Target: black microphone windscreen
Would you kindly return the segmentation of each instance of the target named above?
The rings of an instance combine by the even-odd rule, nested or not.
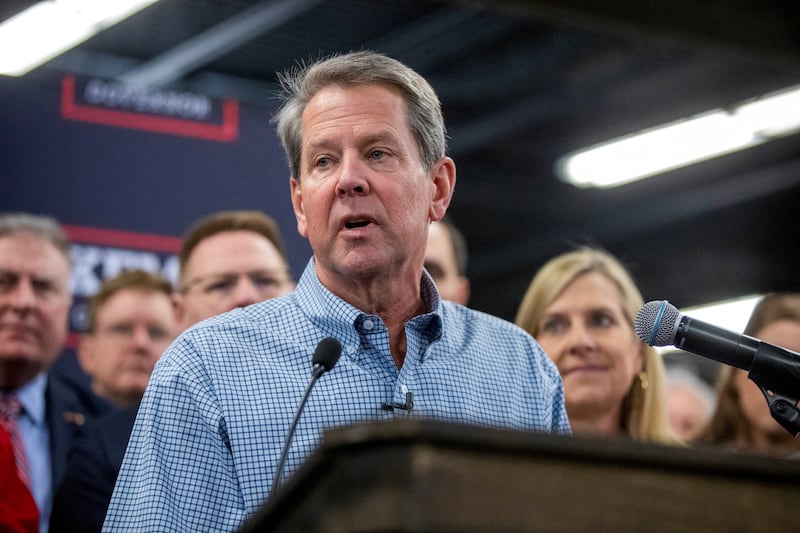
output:
[[[341,354],[342,349],[341,344],[338,340],[332,337],[326,337],[320,341],[315,350],[312,361],[314,366],[319,365],[323,367],[327,371],[331,370],[337,362]]]
[[[675,337],[675,325],[680,314],[677,308],[665,300],[663,301],[652,301],[647,303],[641,308],[636,317],[634,324],[634,328],[638,336],[649,345],[654,346],[666,346],[671,345]]]

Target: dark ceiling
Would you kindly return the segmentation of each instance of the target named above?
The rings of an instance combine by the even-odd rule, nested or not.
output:
[[[67,71],[261,103],[274,89],[275,72],[317,55],[363,48],[382,51],[406,63],[428,78],[441,96],[451,139],[450,151],[458,167],[458,183],[450,214],[465,234],[471,251],[469,273],[473,287],[472,306],[511,319],[532,275],[547,259],[578,244],[592,243],[609,249],[630,267],[647,300],[667,298],[680,307],[756,292],[800,289],[796,268],[800,259],[800,134],[624,187],[606,190],[574,188],[557,180],[553,169],[557,158],[580,147],[800,83],[800,20],[796,3],[762,0],[651,0],[643,2],[559,0],[478,2],[442,2],[403,0],[163,0],[29,74],[44,77]],[[6,0],[0,8],[0,20],[35,2]]]

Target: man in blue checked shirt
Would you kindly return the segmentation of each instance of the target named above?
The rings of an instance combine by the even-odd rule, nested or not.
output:
[[[317,383],[299,422],[286,465],[288,476],[313,452],[327,428],[408,415],[402,409],[386,410],[382,405],[404,405],[407,391],[413,392],[413,416],[523,430],[569,433],[561,383],[557,370],[532,337],[506,321],[442,300],[423,264],[429,223],[441,219],[450,203],[456,179],[455,164],[445,153],[445,127],[437,96],[426,80],[399,62],[369,51],[333,56],[283,75],[284,103],[274,119],[291,167],[291,196],[300,234],[309,239],[313,254],[293,293],[209,319],[181,334],[158,363],[144,397],[106,519],[103,531],[234,531],[262,506],[270,490],[289,425],[310,378],[312,352],[320,340],[331,335],[345,347],[338,365]]]

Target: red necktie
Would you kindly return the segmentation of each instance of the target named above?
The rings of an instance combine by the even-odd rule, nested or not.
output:
[[[17,421],[23,407],[14,393],[8,394],[0,395],[0,422],[9,434],[13,447],[18,474],[21,480],[29,487],[31,486],[31,480],[27,457],[24,444]]]

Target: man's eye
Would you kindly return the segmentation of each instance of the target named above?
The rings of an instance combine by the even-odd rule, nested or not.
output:
[[[220,280],[209,283],[209,284],[206,288],[206,292],[227,292],[235,286],[236,280]]]
[[[56,287],[54,283],[48,280],[34,280],[33,285],[34,291],[39,294],[48,294],[56,291]]]
[[[326,157],[321,157],[316,160],[316,167],[322,168],[326,168],[330,163],[330,158]]]
[[[268,287],[276,285],[279,283],[277,279],[267,276],[255,276],[250,279],[255,287]]]
[[[148,334],[151,339],[157,341],[167,340],[170,336],[168,332],[160,328],[156,327],[150,327],[148,330]]]
[[[6,275],[2,275],[4,276],[0,276],[0,292],[5,292],[9,290],[16,284],[17,280],[12,276]]]
[[[128,336],[132,335],[133,331],[133,326],[126,324],[117,324],[113,325],[109,328],[109,332],[115,335]]]
[[[372,150],[369,155],[370,159],[374,160],[378,160],[382,159],[385,155],[385,154],[386,153],[381,150]]]

